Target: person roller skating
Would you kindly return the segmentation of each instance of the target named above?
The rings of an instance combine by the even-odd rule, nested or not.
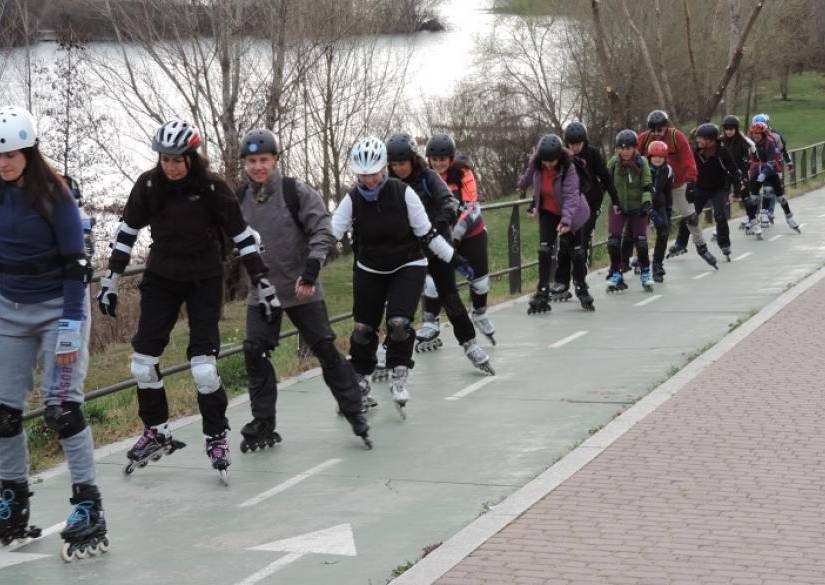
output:
[[[350,156],[350,168],[357,178],[357,185],[343,197],[332,217],[332,233],[338,241],[351,232],[354,240],[355,262],[353,273],[353,331],[350,338],[351,363],[356,373],[366,381],[377,365],[376,352],[379,341],[378,332],[382,318],[386,314],[387,346],[386,365],[391,371],[391,392],[394,402],[406,404],[409,399],[407,384],[408,373],[414,364],[412,357],[415,340],[415,332],[412,325],[427,269],[427,261],[422,246],[472,281],[473,272],[469,265],[433,227],[419,195],[402,181],[387,176],[387,147],[379,138],[367,137],[355,143]]]
[[[65,528],[59,533],[64,542],[61,548],[61,557],[66,563],[107,552],[110,544],[107,535],[106,523],[101,505],[100,493],[95,485],[75,484],[73,488],[73,495],[70,501],[75,507],[66,522]]]
[[[77,201],[70,186],[51,168],[40,151],[33,118],[27,110],[12,106],[0,106],[0,357],[0,504],[0,540],[5,546],[16,540],[41,537],[41,529],[30,524],[31,508],[27,443],[22,414],[35,383],[35,369],[45,410],[44,425],[57,437],[65,456],[72,488],[71,503],[77,505],[81,494],[93,514],[92,532],[69,530],[76,524],[77,509],[70,515],[62,535],[66,539],[75,538],[87,553],[105,552],[108,542],[96,477],[93,438],[82,409],[85,396],[83,388],[89,364],[90,305],[87,287],[92,273],[84,248],[83,226]],[[63,558],[84,558],[85,554]]]
[[[667,162],[667,145],[660,141],[653,141],[648,147],[648,157],[651,171],[652,189],[652,209],[650,213],[650,219],[656,229],[656,237],[651,271],[653,282],[662,283],[665,275],[664,262],[671,225],[673,170]]]
[[[594,311],[593,298],[589,294],[586,281],[587,267],[587,247],[582,229],[591,217],[588,201],[581,191],[578,172],[571,152],[565,148],[560,137],[549,133],[541,138],[532,157],[518,181],[517,188],[523,192],[532,185],[533,200],[527,214],[539,218],[539,278],[538,289],[529,303],[528,314],[542,313],[550,310],[549,302],[553,293],[550,284],[556,264],[556,244],[567,252],[567,258],[572,259],[574,288],[583,308],[588,311]]]
[[[782,184],[777,170],[781,162],[781,155],[779,147],[770,133],[766,123],[757,120],[750,128],[750,138],[754,141],[755,147],[751,155],[748,173],[749,185],[749,195],[746,201],[746,210],[750,224],[746,230],[746,235],[754,235],[757,240],[762,240],[764,227],[762,219],[767,212],[766,192],[771,190],[771,194],[782,193]]]
[[[145,430],[139,439],[127,452],[127,458],[129,462],[124,469],[125,474],[130,475],[136,467],[145,467],[150,461],[157,462],[165,455],[169,455],[186,446],[183,442],[173,439],[167,425],[161,425],[160,428],[154,427]]]
[[[367,408],[376,404],[369,394],[369,381],[359,379],[349,363],[335,347],[335,334],[330,324],[320,277],[321,268],[334,244],[330,216],[320,195],[309,186],[295,179],[283,176],[279,169],[280,149],[274,133],[264,127],[248,131],[241,140],[240,153],[248,182],[239,187],[236,194],[245,219],[251,228],[260,235],[263,261],[271,267],[268,276],[276,295],[275,305],[267,310],[260,310],[261,297],[258,290],[251,288],[247,299],[246,338],[243,345],[246,370],[249,382],[250,409],[253,419],[242,428],[241,453],[260,450],[281,443],[281,435],[276,431],[277,379],[271,356],[279,342],[283,315],[287,315],[321,366],[323,379],[337,404],[337,410],[349,423],[353,432],[369,449],[372,445],[365,416]]]
[[[608,220],[608,250],[610,257],[610,278],[607,289],[608,293],[618,292],[627,288],[622,275],[621,266],[621,244],[622,236],[627,230],[635,240],[636,252],[639,262],[641,282],[644,290],[648,292],[653,290],[653,282],[650,266],[647,232],[649,216],[653,210],[652,201],[652,181],[650,169],[647,159],[640,155],[637,150],[638,137],[634,131],[626,129],[618,133],[615,140],[616,154],[609,160],[607,165],[617,191],[617,199],[610,212]]]

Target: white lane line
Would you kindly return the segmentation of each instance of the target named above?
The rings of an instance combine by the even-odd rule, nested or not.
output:
[[[65,522],[60,522],[43,530],[42,531],[41,536],[37,538],[42,539],[56,533],[62,531],[65,526]],[[12,543],[3,549],[7,552],[10,552],[26,546],[38,539],[28,539],[23,541],[17,541]]]
[[[321,472],[328,468],[341,462],[342,460],[338,458],[332,458],[304,472],[299,474],[268,490],[252,498],[241,503],[238,507],[249,507],[257,504],[284,491]]]
[[[708,271],[699,274],[691,278],[694,280],[698,280],[703,278],[713,273],[713,271]]]
[[[487,385],[497,380],[502,380],[510,378],[509,374],[504,376],[488,376],[472,384],[452,395],[444,398],[446,399],[444,400],[455,401],[465,397],[477,391]]]
[[[238,585],[254,585],[272,575],[284,567],[298,560],[305,555],[302,553],[291,552],[281,557],[237,584]]]
[[[740,255],[733,259],[734,262],[742,260],[752,255],[754,253],[752,252],[747,252]]]
[[[589,331],[579,331],[554,343],[549,346],[550,349],[554,349],[559,348],[587,334]]]
[[[770,242],[775,241],[783,237],[783,234],[778,234],[770,238],[769,239]]]
[[[639,307],[641,307],[649,304],[661,298],[662,298],[663,295],[659,294],[657,294],[635,304],[634,306]]]
[[[801,230],[804,226],[805,228],[806,223],[802,223],[797,227]]]
[[[825,214],[820,214],[822,215],[818,215],[818,218],[825,218]]]

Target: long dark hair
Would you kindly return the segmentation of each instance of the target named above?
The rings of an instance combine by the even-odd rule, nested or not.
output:
[[[559,156],[557,165],[555,169],[561,170],[566,167],[570,165],[572,161],[573,152],[566,148],[562,148]],[[542,170],[542,162],[539,157],[537,152],[533,158],[533,165],[535,170]]]
[[[473,170],[469,164],[462,159],[454,159],[447,171],[445,183],[461,186],[465,173],[468,171],[472,172]]]
[[[41,153],[37,144],[31,147],[20,149],[26,159],[26,166],[22,175],[22,187],[27,203],[42,217],[51,224],[55,207],[65,199],[71,200],[71,194],[63,178],[50,166]]]
[[[185,178],[174,182],[169,180],[161,167],[160,156],[156,165],[152,172],[153,187],[150,191],[150,213],[154,215],[162,212],[168,191],[178,185],[208,197],[212,195],[210,184],[220,178],[209,170],[209,161],[197,152],[190,152],[183,155],[186,159],[188,172]]]

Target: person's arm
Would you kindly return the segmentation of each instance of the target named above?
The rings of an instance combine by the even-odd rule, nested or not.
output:
[[[426,183],[427,190],[433,202],[433,206],[435,210],[432,221],[440,232],[446,233],[452,225],[456,222],[458,209],[458,202],[440,175],[431,169],[426,169],[421,179]]]
[[[217,207],[217,216],[223,230],[232,240],[244,266],[253,284],[258,285],[259,281],[268,273],[268,268],[264,263],[260,254],[260,235],[248,225],[244,219],[237,197],[223,180],[216,180],[211,181],[209,188],[214,191],[214,203]]]
[[[351,195],[347,194],[339,203],[331,218],[331,227],[334,238],[338,241],[342,240],[346,234],[351,230],[353,222],[352,207],[352,202]]]
[[[55,206],[53,214],[53,228],[56,238],[57,246],[63,268],[63,294],[64,302],[62,318],[79,322],[86,318],[84,307],[85,287],[89,280],[90,274],[88,260],[85,255],[82,228],[80,220],[79,210],[75,202],[67,196]]]
[[[605,161],[599,152],[594,147],[588,146],[590,152],[590,156],[588,162],[594,170],[594,174],[602,190],[608,192],[611,202],[617,202],[617,193],[613,182],[613,178],[608,169]]]
[[[132,189],[110,245],[112,249],[108,263],[108,268],[111,273],[122,274],[130,262],[132,250],[140,230],[148,225],[150,220],[148,200],[149,196],[149,175],[143,174],[136,182]]]
[[[298,218],[308,239],[308,247],[309,251],[306,263],[301,279],[303,283],[310,285],[315,283],[328,254],[335,242],[332,230],[330,216],[319,193],[304,184],[298,183]]]
[[[641,201],[643,208],[646,202],[648,207],[652,206],[652,181],[650,168],[647,160],[643,157],[641,157],[642,164],[641,167],[641,182],[642,194]]]
[[[414,235],[420,239],[429,249],[433,254],[443,261],[449,263],[452,261],[455,254],[454,250],[444,237],[437,233],[429,220],[425,209],[419,197],[411,187],[407,186],[405,192],[405,201],[409,223]]]
[[[698,172],[692,149],[686,135],[680,131],[674,131],[676,138],[676,148],[679,159],[685,170],[685,181],[689,183],[695,182],[697,178]]]
[[[580,186],[580,180],[574,163],[571,160],[566,170],[558,169],[563,175],[561,186],[561,217],[560,224],[569,228],[572,226],[573,216],[577,207],[580,203],[579,198],[581,197]]]
[[[532,155],[527,165],[517,181],[516,187],[518,191],[523,192],[532,186],[533,178],[533,173],[535,168],[534,164],[534,158]]]

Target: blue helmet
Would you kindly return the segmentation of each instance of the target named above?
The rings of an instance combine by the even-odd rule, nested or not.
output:
[[[770,120],[768,115],[763,113],[762,113],[755,115],[752,120],[752,124],[759,123],[763,123],[767,125],[769,125]]]

